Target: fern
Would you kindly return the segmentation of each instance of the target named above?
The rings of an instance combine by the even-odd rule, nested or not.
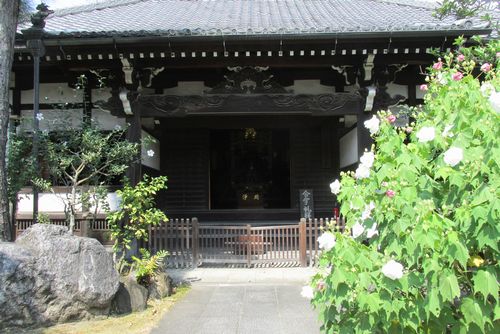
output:
[[[132,255],[133,265],[133,269],[135,269],[135,274],[137,282],[142,285],[149,286],[151,278],[163,269],[164,259],[168,256],[168,252],[164,250],[158,251],[155,255],[151,255],[151,253],[147,249],[141,248],[140,251],[141,257],[139,258]]]

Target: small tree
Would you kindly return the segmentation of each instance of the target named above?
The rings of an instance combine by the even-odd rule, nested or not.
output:
[[[75,216],[79,206],[85,203],[94,194],[99,192],[99,186],[106,184],[114,178],[121,176],[138,155],[139,145],[123,139],[125,130],[117,129],[106,133],[91,124],[82,128],[69,131],[59,131],[42,136],[41,145],[44,149],[43,163],[53,180],[38,180],[37,183],[42,187],[52,189],[52,184],[60,184],[68,187],[69,191],[63,199],[66,205],[69,218],[69,229],[72,234],[75,224]]]
[[[120,259],[116,262],[121,269],[125,255],[134,239],[139,240],[148,241],[148,230],[149,226],[156,226],[169,220],[163,212],[155,207],[155,196],[161,190],[166,188],[167,177],[163,176],[151,178],[144,174],[143,180],[133,187],[126,182],[122,190],[118,190],[117,194],[120,199],[120,205],[118,210],[109,214],[107,218],[115,241],[113,248],[115,255],[119,253]]]
[[[304,287],[304,295],[313,298],[313,304],[320,307],[325,333],[498,333],[500,329],[499,310],[499,295],[500,185],[500,91],[500,41],[493,41],[489,45],[460,50],[446,55],[432,66],[428,78],[429,85],[420,87],[426,92],[424,110],[415,112],[416,123],[400,128],[394,126],[395,116],[383,111],[365,123],[375,140],[375,147],[361,157],[361,162],[356,172],[343,174],[341,181],[332,183],[332,189],[342,204],[341,211],[346,218],[350,232],[345,234],[326,231],[319,240],[323,251],[320,260],[322,271],[314,277],[311,287]]]

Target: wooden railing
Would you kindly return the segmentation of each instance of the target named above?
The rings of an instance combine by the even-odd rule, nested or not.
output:
[[[340,232],[344,231],[345,227],[345,220],[340,218],[327,218],[323,219],[312,219],[308,220],[302,219],[306,224],[306,248],[308,263],[311,266],[317,265],[317,263],[320,253],[319,245],[317,240],[323,232],[327,226],[332,226],[334,230]]]
[[[105,245],[112,244],[110,233],[109,225],[104,214],[100,214],[94,219],[88,216],[82,216],[81,214],[77,214],[75,222],[74,234],[78,236],[86,236],[95,238]],[[23,232],[31,226],[33,225],[33,220],[31,215],[23,214],[18,214],[16,220],[16,232],[15,234],[16,238]],[[49,219],[51,224],[68,227],[70,226],[64,214],[48,214]]]
[[[149,228],[148,248],[154,253],[160,250],[166,250],[170,253],[167,259],[167,265],[170,267],[180,268],[196,266],[198,262],[194,260],[198,258],[196,247],[194,247],[193,242],[199,238],[196,235],[197,229],[197,222],[196,217],[192,219],[173,219],[167,222],[164,222],[157,226],[151,227]]]
[[[191,219],[175,219],[150,229],[149,248],[154,252],[163,249],[169,251],[168,266],[177,268],[196,267],[202,264],[241,264],[249,266],[265,264],[271,266],[285,264],[292,265],[311,266],[316,265],[320,252],[317,240],[327,226],[331,226],[336,230],[343,230],[345,225],[342,219],[326,219],[300,220],[299,224],[286,225],[264,226],[238,225],[212,225],[200,224],[195,217]]]
[[[297,224],[266,226],[236,225],[214,225],[200,224],[196,218],[191,219],[174,219],[149,229],[149,238],[147,243],[143,246],[148,248],[154,253],[160,250],[168,250],[167,266],[177,268],[197,267],[202,264],[241,264],[249,267],[257,265],[277,266],[284,264],[291,266],[316,266],[321,251],[317,241],[326,227],[341,231],[345,228],[345,222],[340,219],[301,219]],[[77,216],[75,231],[75,235],[94,237],[104,244],[111,244],[109,225],[104,216],[100,216],[93,220]],[[18,217],[16,225],[16,236],[32,225],[32,220],[25,217]],[[66,220],[60,216],[53,215],[49,217],[53,224],[67,226]]]

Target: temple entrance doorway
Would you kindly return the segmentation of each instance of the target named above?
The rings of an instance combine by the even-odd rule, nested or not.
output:
[[[290,134],[288,129],[272,129],[244,128],[242,129],[219,129],[210,131],[210,199],[211,209],[263,209],[290,208],[290,156],[289,152],[290,144]]]

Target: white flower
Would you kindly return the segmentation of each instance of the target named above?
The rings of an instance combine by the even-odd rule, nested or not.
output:
[[[351,230],[352,232],[352,237],[355,238],[356,238],[363,234],[363,233],[365,229],[359,222],[356,222],[353,226]]]
[[[399,279],[403,277],[403,265],[393,260],[391,260],[385,264],[382,268],[381,270],[384,275],[389,278],[393,280]]]
[[[416,135],[419,141],[420,142],[424,143],[425,142],[432,141],[435,137],[435,131],[434,127],[422,127],[417,133]]]
[[[372,167],[374,161],[374,157],[375,157],[373,152],[369,151],[370,152],[364,152],[364,153],[360,158],[360,162],[367,167],[370,168]]]
[[[445,137],[453,137],[453,133],[450,132],[450,131],[453,127],[453,125],[447,125],[442,133],[442,136]]]
[[[318,238],[319,248],[324,250],[327,251],[328,251],[334,247],[336,243],[336,239],[334,235],[330,232],[325,232],[319,237]]]
[[[335,181],[330,184],[330,188],[332,193],[336,195],[340,192],[341,186],[341,185],[338,179],[335,180]]]
[[[123,128],[118,124],[114,126],[114,130],[117,131],[121,130]]]
[[[362,220],[366,220],[366,219],[370,218],[372,210],[375,208],[375,205],[373,201],[371,201],[367,206],[366,204],[364,211],[362,213],[361,218]]]
[[[153,157],[155,153],[152,149],[151,149],[147,151],[147,155],[150,157]]]
[[[448,82],[446,78],[443,74],[444,73],[438,73],[438,75],[436,77],[437,81],[442,85],[446,85]]]
[[[367,238],[372,238],[374,236],[379,234],[377,229],[377,225],[378,224],[374,223],[371,228],[367,229]]]
[[[463,151],[461,148],[455,147],[451,147],[451,148],[447,150],[444,154],[444,162],[450,166],[453,167],[457,165],[463,158]]]
[[[36,114],[36,118],[38,121],[42,121],[44,118],[43,114],[42,113],[38,113]]]
[[[500,92],[493,91],[495,92],[492,92],[489,98],[489,101],[491,106],[496,113],[500,113]]]
[[[357,169],[356,169],[355,173],[355,177],[358,179],[368,178],[370,175],[370,169],[366,166],[362,164],[361,163]]]
[[[484,97],[489,97],[492,92],[495,92],[495,89],[493,85],[489,82],[485,82],[481,84],[480,90],[481,92]]]
[[[301,292],[301,296],[307,299],[311,300],[314,296],[314,292],[312,288],[313,287],[306,285],[308,286],[303,286]]]
[[[364,122],[364,126],[369,130],[372,135],[377,133],[379,131],[380,121],[375,115],[372,118]]]

